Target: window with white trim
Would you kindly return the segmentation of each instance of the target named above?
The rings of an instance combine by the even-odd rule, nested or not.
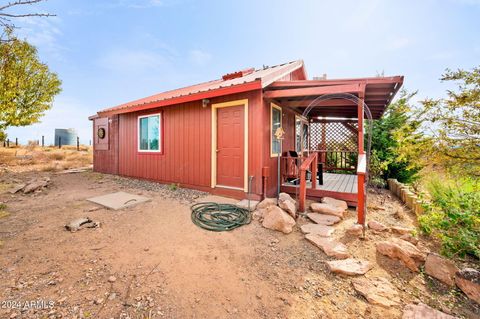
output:
[[[280,145],[281,141],[276,138],[275,133],[282,125],[282,112],[281,108],[273,104],[271,104],[271,156],[278,156],[280,153]]]
[[[154,115],[138,116],[138,152],[161,152],[161,114],[152,114]]]
[[[308,131],[308,122],[300,117],[296,116],[295,119],[295,148],[298,153],[300,153],[308,150],[308,140],[309,136]]]

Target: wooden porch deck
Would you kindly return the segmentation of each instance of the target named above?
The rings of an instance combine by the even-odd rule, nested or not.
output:
[[[357,206],[358,199],[357,196],[357,175],[344,174],[324,173],[323,176],[323,185],[318,184],[316,189],[311,189],[311,182],[307,180],[307,198],[317,200],[323,197],[330,197],[346,201],[351,206]],[[299,190],[299,185],[295,185],[286,181],[281,187],[281,191],[291,194],[298,194]]]

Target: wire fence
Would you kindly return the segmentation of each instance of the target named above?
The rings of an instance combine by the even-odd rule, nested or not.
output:
[[[76,139],[76,143],[72,144],[73,143],[67,143],[64,141],[62,141],[62,137],[56,138],[53,144],[46,145],[45,140],[45,136],[42,135],[41,139],[31,140],[28,141],[27,144],[23,144],[19,143],[19,139],[17,138],[11,140],[9,138],[0,142],[0,146],[2,146],[5,148],[25,146],[31,146],[52,147],[61,148],[65,146],[76,146],[76,148],[79,152],[81,144],[80,143],[80,139],[77,135]],[[88,146],[91,146],[91,140],[89,140]]]

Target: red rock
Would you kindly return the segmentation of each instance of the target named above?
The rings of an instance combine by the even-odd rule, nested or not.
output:
[[[323,203],[329,204],[337,207],[344,210],[344,211],[348,210],[348,203],[342,200],[338,200],[330,197],[323,197],[321,201]]]
[[[455,282],[458,287],[471,299],[480,305],[480,271],[470,268],[466,268],[457,272],[455,278]]]
[[[328,256],[333,257],[339,259],[344,259],[349,257],[348,248],[343,244],[331,239],[312,234],[306,234],[305,238],[319,248]]]
[[[375,277],[373,278],[356,278],[352,280],[353,287],[357,292],[366,298],[368,302],[375,305],[379,305],[385,307],[397,306],[400,302],[399,294],[393,285],[387,279],[380,277]]]
[[[323,214],[336,216],[340,218],[344,217],[344,210],[335,206],[329,204],[323,203],[312,203],[310,207],[311,210],[315,212]]]
[[[396,238],[392,238],[388,241],[381,241],[376,244],[376,248],[378,252],[391,258],[399,260],[403,262],[406,267],[415,272],[419,271],[419,266],[425,261],[425,257],[423,253],[416,247],[409,242]]]
[[[396,233],[404,235],[403,234],[411,233],[414,229],[410,228],[403,227],[399,226],[393,226],[389,228],[395,233]]]
[[[432,308],[422,303],[417,304],[419,305],[409,304],[404,308],[402,319],[454,319],[457,318],[439,311]]]
[[[263,219],[262,226],[269,229],[280,231],[287,234],[292,232],[293,227],[295,224],[295,220],[287,213],[280,208],[276,206],[271,206],[263,215]]]
[[[356,236],[361,236],[363,233],[363,226],[358,224],[355,224],[346,230],[346,231],[348,234]]]
[[[340,274],[352,276],[357,275],[362,275],[369,271],[373,267],[368,261],[351,258],[347,259],[330,261],[326,262],[326,263],[330,271]]]
[[[265,198],[264,200],[259,203],[256,207],[257,210],[264,209],[268,208],[272,206],[276,206],[277,204],[277,199],[275,198]]]
[[[380,232],[384,231],[388,229],[388,227],[387,227],[381,223],[373,220],[371,221],[369,221],[368,224],[369,229],[373,230],[374,231]]]
[[[455,274],[459,270],[455,265],[453,261],[443,258],[436,254],[430,253],[427,257],[425,263],[425,271],[428,275],[437,279],[450,286],[455,286]]]
[[[317,235],[321,237],[328,237],[332,235],[335,230],[334,228],[329,226],[317,224],[309,223],[311,224],[306,224],[301,226],[301,231],[306,234],[310,234]]]
[[[419,240],[410,233],[406,233],[408,234],[404,234],[398,238],[409,242],[413,244],[413,245],[417,245]]]
[[[337,223],[342,220],[339,217],[330,215],[326,215],[317,213],[308,213],[307,216],[309,219],[318,224],[330,226],[331,225],[333,225]]]
[[[296,202],[289,194],[285,193],[280,193],[278,203],[279,207],[286,211],[286,212],[294,218],[296,218],[296,214],[297,210],[296,206]]]

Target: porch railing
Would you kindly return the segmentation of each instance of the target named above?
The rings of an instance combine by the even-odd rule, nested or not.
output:
[[[307,192],[307,183],[306,179],[307,171],[311,171],[312,176],[311,181],[312,185],[311,186],[312,189],[316,189],[317,184],[317,180],[316,178],[317,174],[318,160],[318,153],[314,152],[309,155],[302,163],[299,169],[300,171],[300,179],[299,202],[299,211],[304,213],[305,209],[305,205]]]
[[[358,151],[342,151],[320,150],[315,150],[319,155],[318,161],[323,164],[324,171],[348,171],[355,172],[357,165],[358,155]]]

